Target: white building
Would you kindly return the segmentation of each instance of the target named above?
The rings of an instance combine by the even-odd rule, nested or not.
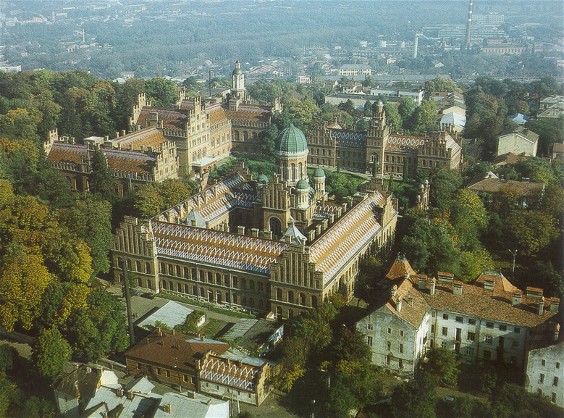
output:
[[[370,95],[394,98],[412,97],[418,107],[420,105],[424,97],[424,90],[420,89],[413,90],[405,89],[383,88],[374,88],[370,90]]]
[[[532,393],[538,393],[549,397],[551,401],[560,407],[564,407],[564,392],[563,388],[564,374],[564,340],[560,342],[543,348],[533,349],[529,351],[526,371],[527,381],[527,390]],[[558,340],[558,334],[559,328],[556,328],[554,334],[555,339]]]
[[[466,284],[454,279],[452,274],[441,272],[434,278],[416,274],[404,257],[394,262],[387,276],[388,291],[382,292],[383,297],[367,315],[357,323],[357,329],[365,335],[372,352],[372,363],[398,374],[413,375],[418,361],[422,358],[428,348],[441,346],[455,351],[466,362],[497,360],[524,368],[527,353],[532,341],[554,326],[559,304],[559,298],[544,298],[542,289],[528,288],[525,294],[509,282],[503,275],[493,272],[483,273],[472,284]]]
[[[359,64],[344,64],[339,70],[339,75],[343,77],[356,77],[361,75],[365,77],[372,75],[372,70],[369,65]]]
[[[538,144],[539,135],[526,128],[520,127],[513,132],[500,136],[498,140],[498,145],[497,156],[508,153],[521,154],[528,156],[536,156]]]

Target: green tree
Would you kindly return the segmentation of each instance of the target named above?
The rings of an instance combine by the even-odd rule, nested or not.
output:
[[[429,180],[431,185],[430,196],[432,206],[442,210],[449,207],[457,191],[462,186],[462,177],[458,171],[446,169],[439,169],[429,174]]]
[[[558,237],[559,232],[557,228],[555,219],[546,215],[546,214],[536,210],[520,210],[511,214],[504,224],[507,238],[507,242],[516,247],[525,255],[533,255],[547,248],[554,239]]]
[[[113,245],[113,237],[111,227],[111,212],[112,208],[110,203],[106,201],[100,201],[93,199],[90,195],[85,195],[70,208],[61,212],[60,217],[60,221],[71,231],[86,242],[90,249],[91,253],[93,274],[103,273],[107,273],[110,267],[109,252]]]
[[[10,345],[5,343],[0,345],[0,375],[2,375],[9,371],[13,370],[14,364],[18,354],[15,348]]]
[[[440,77],[436,77],[435,79],[429,80],[425,82],[425,94],[428,98],[432,93],[439,92],[452,92],[458,89],[457,85],[451,79],[447,79]]]
[[[112,202],[116,199],[114,184],[114,180],[110,170],[107,164],[106,158],[102,151],[97,149],[92,152],[91,159],[91,172],[89,176],[90,192],[100,195],[103,199]]]
[[[117,298],[100,287],[91,292],[88,298],[88,307],[77,309],[70,316],[65,327],[65,335],[73,351],[75,357],[82,361],[94,361],[110,353],[124,350],[128,344],[128,339],[126,331],[126,321],[124,313],[124,307]]]
[[[392,393],[392,408],[393,416],[399,418],[433,418],[436,416],[435,409],[436,398],[435,397],[435,385],[436,379],[426,373],[422,372],[417,375],[415,380],[397,386]]]
[[[459,362],[454,352],[445,348],[439,347],[440,348],[435,348],[427,352],[427,362],[421,363],[421,370],[432,376],[435,376],[443,385],[450,386],[456,386],[458,381],[459,371],[458,366]]]
[[[401,130],[403,125],[402,121],[402,117],[398,111],[398,107],[393,103],[384,103],[384,108],[386,115],[386,121],[392,132]]]
[[[156,77],[146,81],[145,86],[147,96],[151,99],[153,106],[159,108],[170,108],[174,107],[179,97],[177,85],[173,81],[160,77]]]
[[[438,130],[437,109],[434,100],[423,100],[421,104],[415,110],[413,117],[412,129],[418,132],[430,132]]]
[[[57,328],[43,330],[37,339],[32,352],[34,362],[40,374],[48,379],[53,380],[60,374],[66,362],[70,360],[71,352],[69,345],[63,337]]]
[[[413,115],[416,108],[416,104],[412,97],[405,97],[400,100],[398,107],[398,112],[401,118],[402,122],[402,127],[407,130],[413,130]]]

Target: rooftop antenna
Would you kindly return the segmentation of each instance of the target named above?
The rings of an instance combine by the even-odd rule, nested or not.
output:
[[[471,36],[471,32],[472,16],[473,4],[473,0],[469,0],[468,16],[467,20],[466,33],[466,50],[470,50]]]

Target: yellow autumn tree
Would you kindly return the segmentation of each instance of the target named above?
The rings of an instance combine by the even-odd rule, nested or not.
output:
[[[43,295],[49,283],[55,279],[45,266],[41,255],[32,255],[21,254],[12,256],[3,263],[0,275],[0,323],[11,332],[18,323],[24,330],[32,329],[33,321],[39,316]]]

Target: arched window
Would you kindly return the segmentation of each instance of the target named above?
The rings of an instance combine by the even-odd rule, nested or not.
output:
[[[288,291],[288,302],[290,303],[294,303],[294,295],[293,291]]]
[[[282,290],[280,289],[276,289],[276,300],[282,300]]]
[[[271,217],[269,221],[269,227],[274,237],[277,237],[281,235],[281,232],[282,228],[281,221],[277,218],[275,217]]]
[[[306,304],[306,297],[304,293],[300,293],[299,296],[299,304],[303,306],[307,305]]]

